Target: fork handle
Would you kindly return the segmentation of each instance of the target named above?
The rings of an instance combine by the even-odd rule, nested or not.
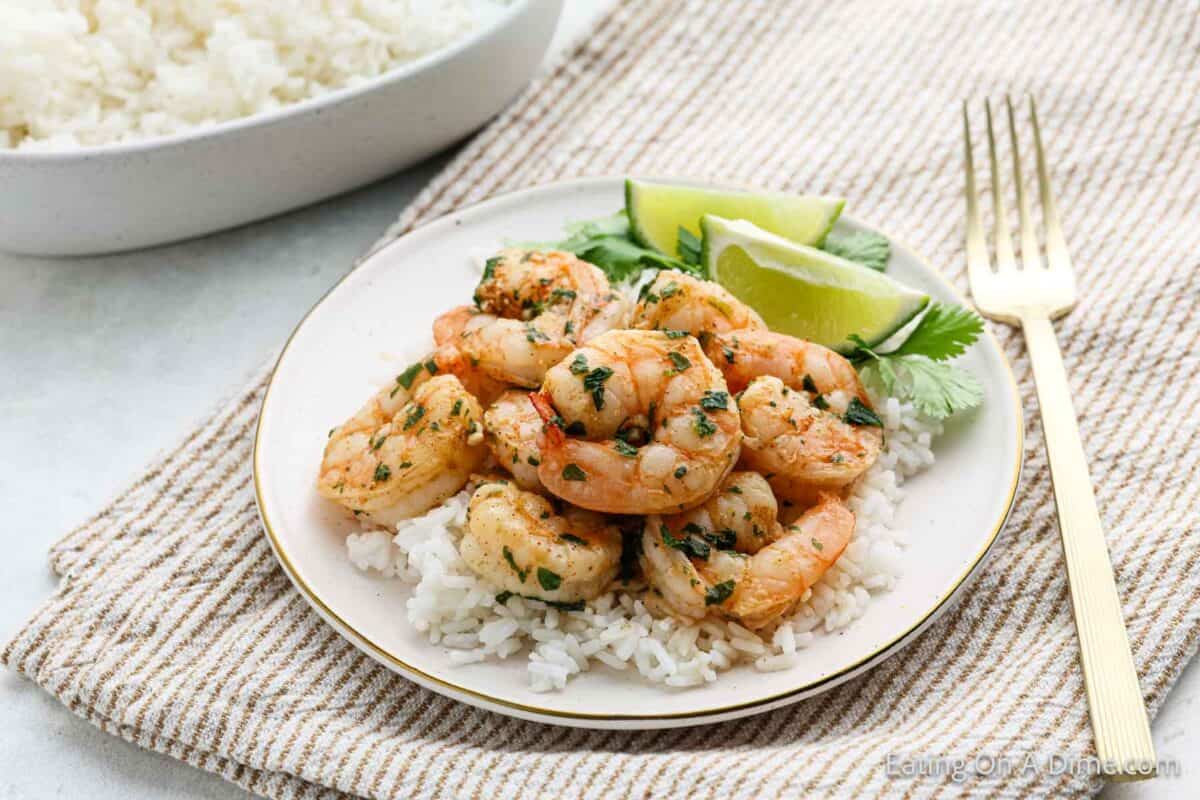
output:
[[[1148,719],[1128,640],[1110,558],[1100,520],[1072,402],[1067,375],[1051,321],[1045,314],[1021,318],[1025,339],[1034,374],[1066,562],[1073,612],[1080,643],[1081,661],[1098,756],[1104,775],[1116,780],[1139,780],[1155,776],[1155,754]]]

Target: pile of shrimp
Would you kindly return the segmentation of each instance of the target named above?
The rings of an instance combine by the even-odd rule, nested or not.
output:
[[[466,526],[457,548],[465,564],[503,597],[518,596],[574,610],[620,586],[635,590],[654,614],[690,624],[714,617],[767,633],[793,612],[840,556],[854,533],[856,519],[845,498],[882,452],[882,425],[851,363],[822,346],[768,330],[760,316],[717,284],[675,271],[660,271],[634,300],[613,289],[603,271],[567,252],[506,249],[489,260],[471,302],[440,314],[433,325],[434,349],[375,395],[350,419],[330,432],[317,481],[317,492],[367,522],[389,527],[425,512],[465,489],[470,493]]]

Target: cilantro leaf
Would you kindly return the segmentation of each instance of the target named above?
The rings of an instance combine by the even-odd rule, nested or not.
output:
[[[983,328],[982,318],[969,309],[942,303],[933,303],[903,344],[888,352],[878,352],[857,335],[848,337],[857,346],[850,356],[851,361],[857,366],[863,379],[898,399],[910,401],[922,413],[935,418],[944,418],[954,413],[978,406],[983,400],[983,388],[970,373],[949,363],[949,359],[959,356],[978,338]]]
[[[976,378],[968,372],[949,363],[933,361],[922,355],[893,356],[889,354],[864,364],[860,369],[863,380],[881,385],[887,393],[903,400],[910,400],[919,411],[931,417],[944,418],[954,413],[979,406],[983,399],[983,390]]]
[[[983,330],[983,321],[976,313],[964,307],[942,303],[933,303],[904,343],[889,354],[893,356],[922,355],[934,361],[942,361],[959,356],[976,340]]]
[[[702,244],[700,239],[685,228],[680,225],[678,232],[677,250],[682,261],[689,265],[700,266],[702,257]]]
[[[568,251],[603,270],[612,282],[617,283],[635,280],[645,269],[672,269],[698,275],[698,266],[643,247],[634,240],[627,215],[623,210],[609,216],[572,223],[565,227],[567,238],[556,242],[527,243],[523,245],[535,249],[548,249]]]
[[[841,236],[834,234],[829,235],[821,247],[825,251],[842,258],[881,272],[885,270],[890,254],[890,242],[886,237],[872,232],[859,232],[853,234]]]

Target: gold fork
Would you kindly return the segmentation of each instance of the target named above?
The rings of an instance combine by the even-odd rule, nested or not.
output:
[[[1122,616],[1113,570],[1102,529],[1061,355],[1051,321],[1069,311],[1076,302],[1075,280],[1051,192],[1034,99],[1029,101],[1045,242],[1043,261],[1023,182],[1013,103],[1006,97],[1019,219],[1022,267],[1016,262],[998,169],[991,105],[985,101],[994,219],[995,270],[990,260],[977,201],[967,103],[963,105],[967,208],[966,247],[970,288],[978,309],[990,318],[1022,327],[1035,380],[1064,550],[1073,611],[1080,643],[1081,661],[1100,768],[1106,776],[1123,781],[1154,777],[1156,760],[1148,720]]]

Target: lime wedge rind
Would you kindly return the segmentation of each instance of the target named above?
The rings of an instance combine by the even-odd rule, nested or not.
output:
[[[682,227],[700,237],[700,217],[706,214],[747,220],[766,230],[801,244],[819,245],[833,227],[844,206],[843,198],[791,194],[718,189],[679,184],[627,179],[625,183],[626,208],[634,238],[642,245],[672,256],[677,255],[678,228]]]
[[[923,311],[931,300],[927,295],[903,285],[888,276],[820,250],[792,242],[744,220],[731,220],[708,214],[702,218],[702,266],[708,279],[716,281],[760,313],[771,329],[823,344],[846,354],[855,348],[848,336],[855,333],[872,347],[888,339]]]

